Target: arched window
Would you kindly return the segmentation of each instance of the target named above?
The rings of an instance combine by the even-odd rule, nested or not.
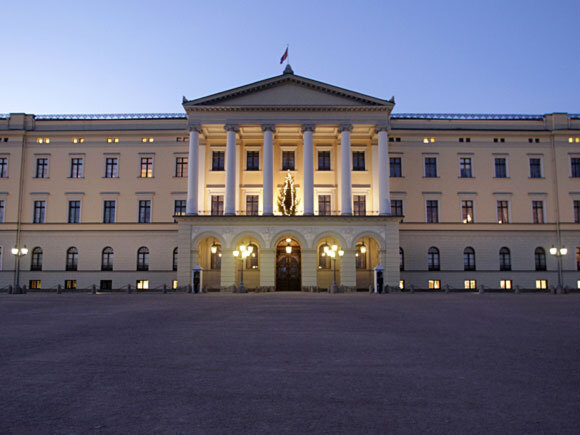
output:
[[[404,265],[404,251],[402,247],[399,248],[400,260],[400,271],[404,271],[405,266]]]
[[[217,244],[214,242],[211,247],[210,250],[210,269],[217,269],[217,270],[221,269],[221,260],[222,256],[221,245]]]
[[[476,270],[475,256],[475,252],[473,248],[469,247],[468,247],[464,249],[464,270],[467,271],[472,271]]]
[[[105,247],[102,252],[101,270],[104,271],[112,271],[113,269],[113,258],[114,252],[112,248],[110,247]]]
[[[541,247],[537,247],[535,250],[535,270],[538,271],[545,271],[546,269],[546,259],[545,250]]]
[[[318,268],[321,269],[331,269],[331,261],[330,257],[326,255],[324,248],[329,246],[327,245],[329,244],[324,243],[319,247],[318,256]]]
[[[0,270],[2,270],[3,263],[2,262],[2,253],[3,255],[2,247],[0,247]]]
[[[177,271],[178,261],[178,249],[176,246],[173,251],[172,265],[172,269],[173,271]]]
[[[76,247],[71,247],[67,250],[66,259],[66,270],[69,271],[76,271],[78,267],[78,251]]]
[[[140,271],[148,271],[149,269],[149,249],[146,247],[142,247],[138,249],[137,262],[137,270]]]
[[[247,257],[245,264],[246,262],[246,269],[258,269],[259,265],[259,255],[258,248],[256,244],[252,243],[248,245],[248,250],[251,246],[252,250],[251,254]]]
[[[438,248],[434,247],[430,247],[428,251],[428,270],[431,271],[439,271],[440,269],[440,256]]]
[[[367,259],[368,251],[366,246],[365,245],[363,249],[363,244],[359,244],[356,246],[355,259],[356,265],[356,269],[366,269],[367,267]]]
[[[41,248],[40,247],[36,247],[32,249],[31,258],[31,265],[30,270],[33,271],[40,271],[42,270],[43,252]]]
[[[500,271],[511,271],[511,256],[509,248],[505,247],[502,247],[499,252],[499,265]]]

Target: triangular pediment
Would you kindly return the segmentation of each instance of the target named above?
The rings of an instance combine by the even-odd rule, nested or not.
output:
[[[184,108],[190,108],[203,106],[232,107],[309,107],[382,106],[391,107],[395,104],[393,100],[383,100],[292,74],[286,74],[198,99],[188,101],[184,99]]]

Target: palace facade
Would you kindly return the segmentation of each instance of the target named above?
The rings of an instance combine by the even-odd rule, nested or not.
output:
[[[0,114],[0,287],[14,286],[18,267],[20,284],[41,289],[98,287],[103,289],[180,287],[192,283],[192,268],[203,268],[203,289],[233,291],[242,281],[248,290],[327,290],[335,281],[344,291],[369,290],[377,265],[384,269],[384,284],[409,288],[522,288],[580,287],[580,115],[558,113],[536,115],[394,114],[395,99],[379,99],[299,76],[288,66],[282,75],[195,100],[183,99],[184,114],[53,115]],[[277,203],[287,179],[295,187],[296,216],[284,216]],[[27,255],[13,256],[10,249],[28,247]]]

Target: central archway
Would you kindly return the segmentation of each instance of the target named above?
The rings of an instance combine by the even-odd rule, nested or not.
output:
[[[276,291],[301,291],[301,248],[299,243],[292,237],[283,237],[278,243],[276,247]]]

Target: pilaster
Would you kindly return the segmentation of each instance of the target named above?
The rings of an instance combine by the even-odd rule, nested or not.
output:
[[[303,289],[310,289],[318,287],[317,278],[317,266],[316,249],[302,249],[301,254],[301,285]]]
[[[341,261],[340,273],[341,275],[341,285],[348,291],[356,291],[356,263],[355,257],[356,249],[344,249],[344,254],[340,261]]]
[[[385,284],[398,287],[400,278],[400,267],[399,244],[399,239],[398,222],[388,222],[385,224],[386,228],[386,240],[385,261],[383,264],[385,276]]]
[[[188,222],[179,222],[178,225],[177,244],[178,248],[178,255],[177,276],[178,286],[182,287],[190,284],[192,277],[192,271],[194,256],[191,247],[191,224]]]
[[[263,249],[263,247],[260,251],[260,287],[265,288],[274,289],[276,284],[275,269],[275,249]]]
[[[222,291],[231,291],[231,289],[235,284],[235,279],[236,275],[235,270],[235,260],[232,249],[226,249],[222,248],[221,273],[221,287]]]

